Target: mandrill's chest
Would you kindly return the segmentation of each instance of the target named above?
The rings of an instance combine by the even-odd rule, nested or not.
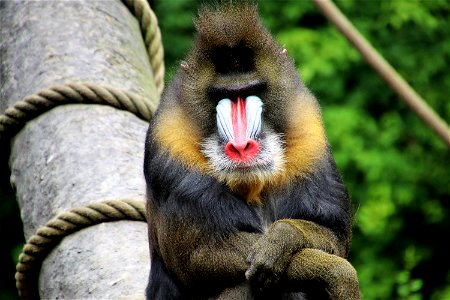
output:
[[[247,207],[252,211],[263,232],[272,224],[276,221],[280,219],[305,218],[312,215],[308,208],[307,200],[310,198],[306,195],[307,191],[302,188],[303,184],[299,181],[295,189],[290,185],[284,185],[281,187],[274,188],[269,186],[260,188],[259,186],[251,190],[253,187],[246,186],[241,190],[234,192]],[[256,198],[249,198],[253,194]]]

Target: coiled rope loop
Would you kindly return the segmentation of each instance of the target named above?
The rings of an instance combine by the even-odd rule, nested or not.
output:
[[[120,200],[110,200],[98,203],[94,203],[83,207],[75,208],[69,211],[60,214],[48,222],[45,226],[41,227],[37,230],[36,234],[30,237],[19,257],[19,262],[16,267],[17,271],[15,276],[16,280],[16,284],[20,297],[26,299],[35,298],[38,294],[38,278],[43,260],[53,248],[57,244],[66,236],[81,229],[104,222],[108,222],[120,220],[146,221],[145,203],[142,201],[126,199]]]
[[[121,90],[110,87],[80,82],[74,82],[63,85],[58,85],[45,89],[34,95],[30,95],[15,103],[14,107],[9,107],[0,118],[0,140],[7,134],[11,135],[15,133],[28,121],[34,118],[40,114],[60,104],[77,103],[107,104],[116,108],[129,111],[144,120],[149,121],[157,106],[157,99],[149,100],[141,96],[125,90]]]

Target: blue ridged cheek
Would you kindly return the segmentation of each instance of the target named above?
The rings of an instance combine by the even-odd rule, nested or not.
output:
[[[232,119],[231,100],[227,98],[220,100],[216,108],[216,113],[217,111],[216,117],[218,130],[220,138],[226,141],[233,139],[233,130]]]
[[[261,133],[262,127],[262,118],[263,102],[259,97],[255,96],[250,96],[245,99],[246,113],[246,120],[247,124],[246,135],[248,138],[255,139]],[[216,119],[218,131],[220,138],[226,141],[232,140],[234,136],[232,118],[232,100],[226,98],[219,101],[216,107]]]
[[[250,96],[245,99],[246,105],[247,130],[247,137],[252,139],[256,139],[256,137],[260,134],[262,126],[262,120],[261,115],[262,117],[263,102],[259,97],[255,96]]]

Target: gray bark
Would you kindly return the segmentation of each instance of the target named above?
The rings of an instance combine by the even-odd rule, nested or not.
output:
[[[132,91],[150,99],[154,98],[156,91],[146,52],[137,21],[119,0],[104,1],[0,1],[1,38],[0,43],[0,73],[2,85],[0,91],[0,113],[20,99],[56,84],[72,81],[82,81]],[[148,124],[130,113],[102,105],[80,105],[61,105],[30,121],[12,140],[10,162],[12,183],[15,187],[24,225],[24,232],[27,239],[41,226],[62,211],[107,199],[131,198],[145,200],[145,184],[142,172],[144,141]],[[96,299],[143,298],[149,269],[149,259],[146,222],[120,221],[93,226],[75,233],[63,239],[44,261],[39,281],[41,299]]]

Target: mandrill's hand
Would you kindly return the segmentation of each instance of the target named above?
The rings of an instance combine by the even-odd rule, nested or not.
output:
[[[276,288],[278,284],[283,277],[295,254],[305,248],[313,248],[322,250],[329,253],[340,254],[337,245],[336,237],[327,229],[314,223],[303,220],[287,220],[280,220],[272,224],[267,233],[262,236],[252,247],[249,255],[247,261],[250,265],[245,275],[252,285],[261,292]]]
[[[277,222],[270,227],[267,233],[262,236],[253,246],[247,259],[247,261],[250,265],[245,275],[252,285],[262,291],[276,287],[284,273],[290,263],[293,256],[301,247],[301,236],[290,224],[283,222]]]

